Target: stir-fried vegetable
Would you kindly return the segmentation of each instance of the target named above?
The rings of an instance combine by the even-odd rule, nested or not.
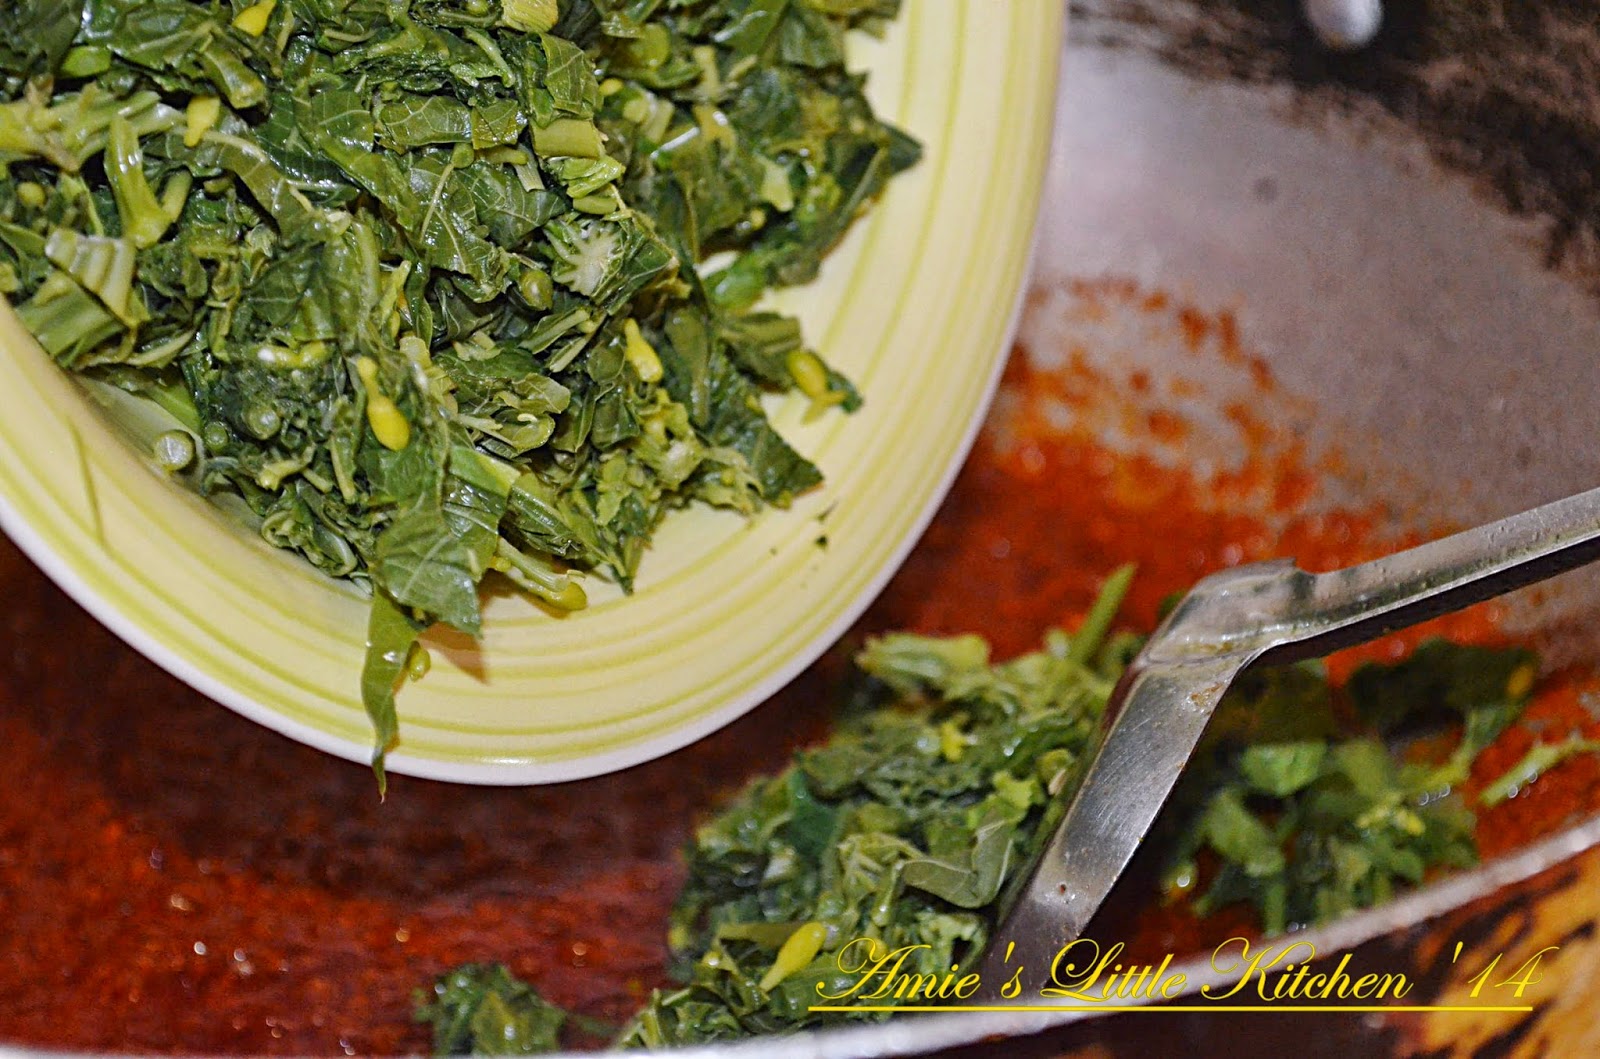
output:
[[[1464,782],[1477,755],[1520,715],[1532,690],[1537,661],[1528,650],[1474,648],[1433,639],[1400,664],[1363,666],[1337,695],[1317,664],[1249,673],[1231,693],[1175,796],[1165,829],[1170,847],[1166,884],[1170,896],[1182,896],[1203,882],[1196,858],[1205,850],[1219,862],[1193,906],[1199,916],[1238,900],[1254,905],[1268,934],[1328,921],[1347,912],[1380,903],[1404,886],[1418,884],[1431,867],[1464,867],[1476,861],[1475,813],[1451,792]],[[1461,733],[1446,757],[1412,759],[1404,752],[1409,737],[1442,726]]]
[[[498,965],[464,965],[439,980],[429,1001],[418,1008],[417,1018],[432,1025],[435,1051],[439,1054],[465,1054],[522,1055],[552,1052],[560,1048],[562,1031],[570,1026],[602,1041],[615,1032],[616,1028],[567,1012],[540,997],[538,993]]]
[[[1042,651],[994,665],[983,639],[888,635],[869,643],[856,660],[866,680],[852,693],[836,733],[777,776],[758,779],[697,832],[688,853],[689,877],[672,917],[670,937],[681,987],[656,993],[617,1038],[624,1047],[659,1047],[782,1032],[853,1019],[881,1020],[884,1011],[814,1012],[820,994],[844,996],[859,977],[840,971],[840,949],[857,938],[876,938],[885,952],[916,945],[898,971],[941,978],[956,964],[972,969],[991,938],[998,896],[1045,835],[1047,800],[1074,783],[1112,686],[1141,640],[1108,630],[1128,580],[1126,571],[1113,578],[1077,634],[1051,633]],[[1229,903],[1250,904],[1268,934],[1319,923],[1384,900],[1435,870],[1473,864],[1475,814],[1458,792],[1478,754],[1520,715],[1534,685],[1537,662],[1531,652],[1429,641],[1399,664],[1366,664],[1344,688],[1332,688],[1319,663],[1249,673],[1225,698],[1201,748],[1149,840],[1168,865],[1161,892],[1202,917]],[[1577,739],[1538,750],[1480,796],[1485,805],[1590,743]],[[542,1000],[478,971],[473,1011],[535,1011]],[[450,1034],[446,1051],[495,1049],[502,1023],[480,1014],[477,1034]],[[436,1004],[421,1013],[439,1027]]]
[[[377,728],[377,766],[397,738],[393,691],[418,630],[437,620],[476,634],[481,580],[494,570],[548,606],[571,611],[586,602],[569,569],[601,571],[629,587],[653,531],[667,511],[695,500],[744,512],[785,503],[820,482],[820,472],[773,431],[756,399],[764,389],[800,389],[817,408],[858,405],[852,386],[805,347],[796,320],[752,307],[769,286],[806,282],[852,221],[919,152],[913,140],[875,118],[844,58],[844,34],[894,16],[899,0],[232,0],[19,0],[0,9],[0,291],[57,361],[159,401],[189,436],[158,445],[159,465],[190,470],[202,490],[242,496],[271,543],[297,552],[327,574],[370,583],[375,597],[364,696]]]

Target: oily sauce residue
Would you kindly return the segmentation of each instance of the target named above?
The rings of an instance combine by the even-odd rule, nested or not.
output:
[[[1200,479],[1180,465],[1101,442],[1104,416],[1157,447],[1188,445],[1193,426],[1169,404],[1177,382],[1103,377],[1082,355],[1042,369],[1025,348],[1012,360],[994,416],[947,503],[910,561],[844,645],[770,703],[724,731],[663,760],[594,781],[525,790],[463,788],[397,777],[380,805],[369,772],[280,738],[204,700],[131,652],[57,591],[9,545],[0,544],[5,650],[0,653],[0,741],[8,762],[0,785],[0,1040],[54,1048],[272,1054],[425,1052],[427,1032],[411,1021],[413,990],[462,960],[504,961],[556,1002],[617,1022],[666,979],[665,919],[683,872],[679,852],[695,824],[750,775],[779,768],[796,746],[820,738],[849,647],[870,632],[907,627],[929,633],[983,632],[1001,657],[1034,648],[1046,627],[1077,623],[1107,572],[1126,561],[1140,566],[1124,620],[1149,629],[1163,597],[1221,566],[1290,553],[1311,569],[1347,565],[1399,544],[1375,511],[1310,512],[1318,476],[1328,469],[1279,437],[1266,413],[1229,409],[1249,448],[1240,464]],[[1492,856],[1600,804],[1600,765],[1588,758],[1565,766],[1484,819],[1480,841]],[[1075,312],[1135,311],[1172,321],[1202,347],[1249,370],[1266,407],[1271,373],[1243,347],[1231,314],[1211,314],[1123,283],[1074,290]],[[1522,727],[1483,757],[1478,783],[1519,759],[1531,739],[1595,727],[1583,705],[1584,676],[1566,673],[1546,686]],[[1143,945],[1182,952],[1249,923],[1232,912],[1201,927],[1181,909],[1146,908],[1137,922]],[[1365,650],[1364,656],[1395,656],[1429,631],[1480,642],[1497,639],[1493,609],[1481,608]],[[1125,901],[1154,902],[1124,886]]]

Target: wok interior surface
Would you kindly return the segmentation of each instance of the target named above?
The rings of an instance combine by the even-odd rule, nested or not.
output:
[[[381,805],[367,771],[291,743],[205,701],[121,645],[7,546],[0,553],[8,649],[0,659],[0,740],[12,762],[0,784],[1,1040],[44,1049],[275,1054],[395,1053],[427,1050],[426,1030],[411,1022],[412,990],[462,960],[504,961],[556,1002],[620,1021],[665,977],[665,919],[682,874],[678,850],[717,800],[826,731],[830,698],[861,635],[895,628],[987,634],[1002,657],[1030,648],[1049,625],[1076,620],[1106,572],[1130,559],[1142,569],[1125,618],[1148,628],[1162,596],[1217,566],[1297,551],[1306,565],[1342,566],[1416,535],[1481,521],[1594,485],[1596,399],[1586,369],[1600,337],[1595,301],[1575,276],[1551,269],[1544,223],[1510,216],[1469,176],[1441,167],[1402,127],[1328,112],[1309,120],[1289,87],[1196,80],[1134,46],[1102,47],[1096,7],[1069,56],[1035,282],[1012,365],[979,447],[938,519],[899,577],[843,645],[765,707],[687,750],[628,772],[560,787],[476,790],[397,777]],[[1312,935],[1329,946],[1350,946],[1468,903],[1594,844],[1600,830],[1578,818],[1600,802],[1600,766],[1578,761],[1572,780],[1548,796],[1532,791],[1488,866]],[[1534,637],[1558,666],[1591,661],[1599,582],[1580,573],[1444,628],[1485,636],[1493,623]],[[1053,1024],[1057,1016],[941,1016],[805,1038],[781,1049],[795,1055],[911,1053]],[[1046,1055],[1084,1043],[1137,1049],[1144,1029],[1069,1030],[1024,1046]],[[1201,938],[1174,919],[1144,918],[1147,941],[1192,955]],[[1396,1031],[1351,1021],[1323,1043],[1346,1048]],[[1148,906],[1133,877],[1117,898],[1125,908]]]

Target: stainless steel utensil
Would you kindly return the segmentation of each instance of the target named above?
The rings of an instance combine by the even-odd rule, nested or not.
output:
[[[1254,663],[1282,663],[1317,657],[1545,579],[1600,558],[1600,488],[1367,563],[1324,574],[1309,574],[1285,559],[1229,569],[1201,580],[1167,617],[1128,668],[1108,703],[1099,745],[1080,786],[1035,863],[1014,882],[981,975],[990,997],[1019,965],[1046,975],[1055,954],[1083,931],[1132,856],[1185,766],[1223,693],[1243,668]]]

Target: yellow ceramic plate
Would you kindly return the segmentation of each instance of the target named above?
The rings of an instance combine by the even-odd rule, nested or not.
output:
[[[804,423],[802,399],[775,400],[770,411],[778,429],[823,468],[828,482],[787,511],[768,512],[751,521],[700,509],[667,520],[629,598],[591,578],[591,608],[560,620],[511,595],[487,602],[482,643],[432,633],[433,671],[400,693],[401,746],[388,760],[394,772],[476,783],[548,783],[610,771],[669,752],[725,724],[779,688],[832,642],[871,600],[916,540],[964,456],[997,378],[1024,278],[1050,131],[1063,6],[1059,0],[912,0],[884,40],[852,43],[878,108],[926,144],[925,162],[899,180],[826,265],[818,282],[777,299],[803,318],[808,339],[859,384],[867,402],[861,412]],[[368,760],[372,734],[358,695],[367,607],[356,591],[267,546],[235,516],[164,480],[144,454],[156,424],[147,412],[114,394],[82,387],[57,369],[4,309],[0,314],[0,524],[54,579],[133,646],[216,700],[286,735],[353,760]]]

